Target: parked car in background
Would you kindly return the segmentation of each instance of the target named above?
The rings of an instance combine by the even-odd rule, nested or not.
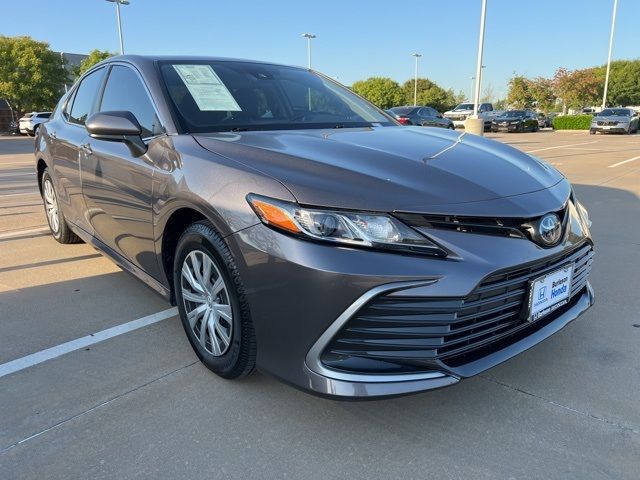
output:
[[[549,128],[552,126],[552,122],[551,118],[544,113],[540,111],[537,115],[538,123],[539,128]]]
[[[442,116],[438,111],[431,107],[425,106],[403,106],[392,108],[386,111],[390,114],[403,125],[411,125],[428,126],[453,129],[455,128],[453,122],[449,119]]]
[[[624,133],[629,134],[638,132],[639,126],[639,120],[638,115],[633,109],[627,108],[608,108],[593,116],[590,128],[590,134],[594,134],[598,132],[605,133]]]
[[[510,110],[505,112],[500,116],[493,119],[491,125],[491,131],[496,132],[501,131],[512,132],[537,131],[539,127],[538,118],[535,112],[528,110]]]
[[[51,112],[32,112],[25,115],[19,119],[19,129],[20,133],[28,135],[33,136],[35,135],[40,125],[48,120],[51,116]]]
[[[474,107],[474,103],[461,103],[452,110],[444,112],[444,117],[452,120],[456,128],[460,127],[464,128],[466,119],[473,114]],[[479,118],[483,118],[485,120],[484,124],[485,130],[491,126],[490,112],[494,111],[492,103],[481,103],[478,109],[478,114]]]
[[[261,62],[202,57],[148,57],[121,54],[90,68],[61,100],[54,116],[38,129],[34,162],[51,235],[61,244],[85,240],[176,305],[185,332],[198,358],[213,372],[228,379],[246,376],[256,367],[315,394],[347,398],[399,395],[447,386],[484,371],[524,351],[566,326],[592,306],[595,297],[588,279],[594,253],[587,210],[579,203],[568,179],[546,163],[503,143],[442,129],[402,127],[377,108],[329,78],[303,68]]]

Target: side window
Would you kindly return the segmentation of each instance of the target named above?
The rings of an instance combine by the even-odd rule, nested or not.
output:
[[[83,125],[87,117],[92,113],[98,90],[100,87],[106,70],[102,68],[93,72],[84,78],[80,84],[76,92],[68,119],[72,123]]]
[[[100,107],[100,111],[128,111],[134,114],[142,128],[142,137],[146,138],[163,133],[163,129],[157,116],[153,105],[147,93],[146,89],[137,75],[131,68],[123,66],[116,65],[110,71],[104,91]]]

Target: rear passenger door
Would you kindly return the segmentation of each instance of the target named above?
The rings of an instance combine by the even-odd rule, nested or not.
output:
[[[151,150],[139,157],[134,157],[125,143],[89,138],[90,152],[82,166],[82,190],[90,213],[89,218],[97,238],[117,253],[155,278],[160,278],[154,245],[152,215],[152,181],[155,168]],[[128,111],[134,114],[143,129],[142,137],[148,143],[163,132],[156,110],[142,78],[133,67],[122,64],[114,64],[108,73],[98,111]]]
[[[55,137],[52,143],[53,171],[53,178],[60,203],[66,219],[91,234],[92,229],[87,219],[86,208],[82,193],[81,176],[81,166],[85,158],[85,151],[82,145],[86,145],[89,137],[84,125],[87,117],[95,112],[99,92],[102,86],[106,69],[101,67],[85,76],[70,95],[63,107],[60,117],[48,125],[47,130],[51,137]]]

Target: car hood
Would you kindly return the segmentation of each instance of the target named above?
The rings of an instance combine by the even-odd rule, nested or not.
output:
[[[375,127],[354,129],[263,131],[193,135],[199,144],[207,150],[245,164],[280,181],[301,204],[374,211],[414,211],[433,212],[451,210],[448,206],[488,201],[542,191],[561,182],[564,177],[551,166],[509,146],[474,135],[415,127]]]
[[[473,112],[473,110],[454,110],[456,111],[450,110],[452,111],[447,111],[443,114],[446,115],[465,115],[472,114]]]
[[[614,121],[627,123],[631,121],[631,117],[625,116],[596,116],[598,117],[593,117],[593,121]]]
[[[497,117],[494,117],[493,120],[496,121],[500,122],[507,121],[521,121],[524,119],[521,117],[510,117],[501,116]]]

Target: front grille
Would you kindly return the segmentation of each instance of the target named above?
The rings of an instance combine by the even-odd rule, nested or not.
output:
[[[453,121],[462,121],[466,120],[467,116],[467,115],[450,114],[445,117]]]
[[[616,126],[618,123],[618,121],[598,121],[597,124],[599,126]]]
[[[466,233],[472,233],[517,238],[527,238],[534,240],[534,236],[531,226],[542,217],[527,218],[509,217],[500,218],[496,217],[483,217],[440,215],[432,215],[397,212],[393,215],[410,226],[416,228],[442,229]],[[561,209],[555,212],[561,220],[563,227],[566,223],[568,204]]]
[[[575,264],[570,298],[576,300],[586,287],[587,279],[593,260],[593,249],[589,244],[575,250],[528,265],[495,273],[484,279],[472,293],[465,298],[408,297],[391,293],[374,298],[349,320],[327,346],[320,358],[329,367],[348,371],[385,373],[417,371],[440,366],[457,367],[478,359],[519,340],[523,332],[528,335],[552,321],[572,304],[559,309],[535,322],[528,322],[523,314],[528,306],[528,291],[529,281],[571,262]]]

